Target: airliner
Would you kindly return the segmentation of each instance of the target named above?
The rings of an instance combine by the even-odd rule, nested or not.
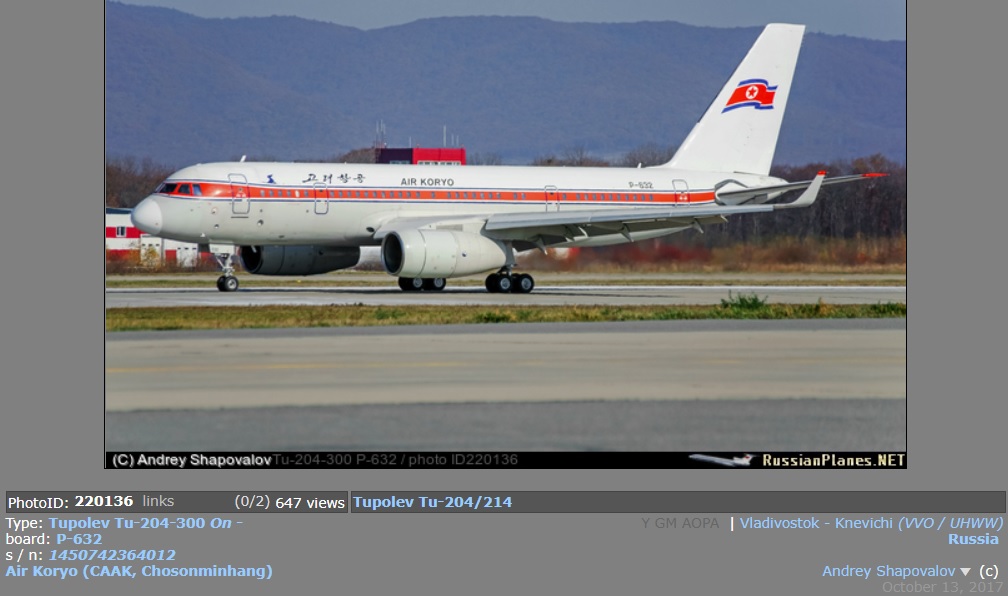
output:
[[[201,251],[213,251],[223,272],[216,283],[219,291],[237,291],[239,283],[234,274],[234,246],[245,270],[251,274],[299,276],[326,273],[356,265],[363,246],[379,247],[382,265],[404,291],[443,290],[447,279],[489,273],[484,284],[489,292],[529,293],[536,283],[528,273],[516,273],[516,252],[554,247],[594,247],[640,241],[725,222],[728,216],[806,207],[814,202],[822,186],[884,175],[875,173],[829,178],[821,171],[811,180],[792,182],[768,176],[803,36],[804,25],[769,24],[669,162],[658,166],[630,168],[593,168],[306,163],[234,162],[198,164],[174,172],[133,210],[134,226],[151,235],[201,244]],[[790,203],[769,203],[785,192],[804,190]]]
[[[734,457],[730,459],[702,454],[691,454],[689,457],[694,460],[729,467],[749,467],[753,456],[750,454],[746,454],[742,457]]]

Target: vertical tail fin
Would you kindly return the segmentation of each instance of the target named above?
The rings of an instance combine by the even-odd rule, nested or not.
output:
[[[789,93],[805,27],[801,25],[768,24],[729,80],[682,144],[671,161],[663,166],[681,169],[768,174],[773,157]]]

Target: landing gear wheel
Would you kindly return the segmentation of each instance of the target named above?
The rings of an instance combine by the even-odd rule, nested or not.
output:
[[[534,280],[530,274],[521,274],[516,276],[513,276],[514,284],[512,291],[516,293],[530,293],[533,289],[535,285]]]
[[[237,290],[239,286],[239,281],[235,276],[221,275],[217,281],[217,287],[219,291],[226,292],[233,292]]]
[[[439,291],[443,290],[446,286],[446,282],[445,278],[426,278],[428,279],[423,279],[422,286],[424,290],[431,291]]]
[[[400,277],[398,280],[398,284],[401,290],[408,292],[423,290],[424,280],[420,278],[410,278]]]
[[[501,276],[497,273],[488,275],[485,281],[485,286],[488,292],[493,293],[497,293],[497,279]]]
[[[534,286],[534,281],[529,274],[513,275],[506,272],[500,272],[489,275],[485,281],[485,286],[489,293],[527,293],[531,291]]]
[[[234,253],[215,253],[214,256],[223,273],[217,280],[216,284],[219,291],[224,292],[232,292],[237,290],[239,286],[239,282],[237,278],[233,276],[235,268],[233,264]]]
[[[512,276],[505,274],[500,274],[495,281],[496,285],[496,291],[499,293],[507,293],[511,292],[514,285]]]

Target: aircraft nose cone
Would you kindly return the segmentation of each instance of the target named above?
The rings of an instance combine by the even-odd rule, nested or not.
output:
[[[161,231],[163,223],[162,214],[160,207],[152,198],[146,198],[137,205],[132,212],[131,219],[135,227],[148,234],[156,235]]]

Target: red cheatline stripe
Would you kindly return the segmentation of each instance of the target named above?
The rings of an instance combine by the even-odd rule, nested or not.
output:
[[[556,202],[568,204],[573,203],[589,205],[598,204],[652,204],[656,203],[689,204],[710,202],[714,200],[714,192],[708,191],[670,192],[631,192],[566,190],[548,194],[544,191],[482,190],[436,190],[374,188],[362,189],[336,188],[316,189],[300,187],[261,186],[249,185],[246,195],[249,200],[268,199],[313,200],[319,199],[413,200],[422,201],[429,200],[465,203],[475,201],[488,202]],[[202,196],[196,198],[232,198],[232,185],[201,182]],[[171,196],[192,196],[175,194]]]

